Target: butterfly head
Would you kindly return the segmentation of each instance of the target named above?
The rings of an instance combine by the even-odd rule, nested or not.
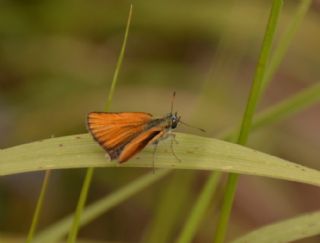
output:
[[[177,115],[177,112],[173,113],[175,114],[172,113],[168,114],[169,126],[171,129],[175,129],[180,121],[180,119],[181,117]]]

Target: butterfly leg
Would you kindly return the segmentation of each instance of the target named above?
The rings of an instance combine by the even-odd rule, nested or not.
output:
[[[176,137],[176,134],[169,132],[163,132],[159,133],[151,142],[154,144],[157,143],[161,140],[167,139],[169,137],[171,138],[171,142],[170,147],[171,147],[171,151],[175,158],[180,162],[181,162],[181,160],[176,154],[173,147],[173,143],[174,141],[177,145],[178,143],[178,142],[175,137]]]
[[[153,165],[153,169],[154,167],[155,158],[155,154],[159,141],[162,140],[163,140],[169,137],[171,137],[171,149],[172,153],[176,159],[180,162],[181,162],[181,158],[180,160],[174,151],[173,146],[173,144],[174,140],[177,144],[178,143],[176,139],[175,138],[176,135],[170,132],[162,131],[150,141],[149,142],[148,144],[154,144],[155,146],[154,152]]]
[[[158,146],[159,141],[163,139],[162,138],[166,136],[166,133],[164,131],[160,131],[153,139],[148,142],[148,144],[150,144],[154,145],[153,158],[153,173],[155,173],[155,163],[156,153]]]
[[[176,134],[172,133],[170,133],[169,136],[171,136],[172,140],[176,143],[174,144],[179,144],[179,143],[176,139]]]
[[[154,147],[153,154],[153,165],[152,163],[153,167],[152,165],[153,169],[153,175],[155,172],[155,158],[157,157],[155,157],[158,146],[158,141],[157,141],[153,143]]]
[[[172,133],[168,133],[168,136],[172,137],[171,138],[171,145],[170,145],[172,153],[176,159],[180,162],[181,162],[181,160],[176,154],[174,150],[173,143],[174,141],[177,145],[178,143],[178,141],[176,139],[176,134]]]

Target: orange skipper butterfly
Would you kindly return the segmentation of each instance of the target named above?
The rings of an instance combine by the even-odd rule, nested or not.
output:
[[[121,112],[117,113],[113,112],[90,112],[87,117],[87,126],[94,139],[104,148],[112,160],[116,160],[120,163],[126,162],[126,161],[139,152],[146,146],[150,144],[156,144],[154,153],[156,149],[159,141],[169,136],[176,136],[170,132],[176,128],[179,123],[189,126],[189,125],[181,121],[177,113],[178,112],[173,113],[173,103],[175,95],[174,91],[171,106],[171,112],[162,118],[154,118],[151,114],[143,112]],[[174,156],[177,157],[172,149]]]

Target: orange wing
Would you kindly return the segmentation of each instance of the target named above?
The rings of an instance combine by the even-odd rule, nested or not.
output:
[[[118,158],[121,152],[126,145],[139,134],[143,132],[147,123],[152,120],[152,115],[148,113],[140,112],[126,112],[120,113],[98,112],[92,112],[88,114],[87,121],[88,129],[95,139],[107,152],[110,156],[112,160]]]
[[[120,154],[118,161],[121,163],[125,162],[133,156],[140,151],[147,145],[156,141],[165,134],[165,130],[160,127],[155,127],[153,128],[148,130],[142,133],[135,138],[133,139],[125,146]]]

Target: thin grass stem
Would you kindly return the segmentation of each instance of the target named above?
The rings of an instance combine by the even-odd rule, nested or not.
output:
[[[87,168],[86,173],[80,195],[77,205],[75,213],[74,218],[69,234],[68,239],[68,243],[73,243],[76,241],[79,228],[80,224],[80,220],[83,210],[84,206],[86,202],[89,190],[93,176],[94,172],[94,167],[90,168]],[[116,66],[108,96],[106,105],[105,110],[108,111],[111,105],[112,100],[117,82],[119,74],[123,60],[126,47],[127,39],[132,17],[133,6],[131,3],[130,7],[125,33],[121,49]]]
[[[250,131],[254,113],[261,93],[262,83],[263,79],[265,75],[266,69],[268,63],[272,45],[278,23],[279,18],[283,3],[283,1],[279,0],[273,0],[272,6],[261,50],[259,59],[254,77],[252,88],[251,88],[246,108],[243,118],[237,143],[243,145],[247,142]],[[218,223],[216,233],[214,237],[214,243],[220,243],[224,242],[225,237],[230,216],[237,185],[239,175],[233,173],[229,175],[227,183],[222,207],[221,212]]]
[[[33,216],[32,221],[28,234],[26,242],[29,243],[31,243],[33,239],[35,231],[36,231],[40,216],[43,206],[44,198],[46,193],[51,172],[50,170],[46,170],[44,176],[40,192],[37,202],[35,211]]]
[[[183,230],[176,241],[176,243],[181,243],[192,242],[192,240],[201,221],[213,197],[218,184],[221,177],[222,173],[217,172],[213,172],[210,176],[202,190],[202,192],[198,198],[196,202],[194,207],[190,213],[190,215],[183,229]]]

